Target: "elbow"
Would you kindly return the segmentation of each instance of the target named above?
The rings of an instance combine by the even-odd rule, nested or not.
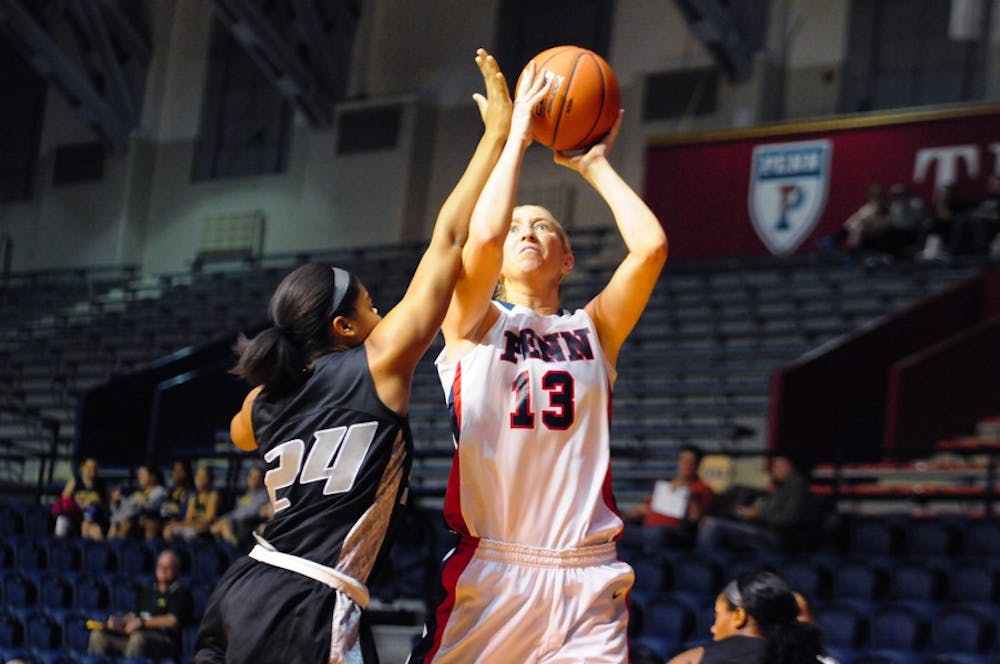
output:
[[[649,243],[644,252],[643,258],[646,263],[662,267],[665,263],[668,257],[669,251],[669,243],[665,234],[660,233],[659,237]]]

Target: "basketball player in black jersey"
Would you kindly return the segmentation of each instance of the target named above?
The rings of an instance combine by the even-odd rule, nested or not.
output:
[[[275,325],[254,338],[245,349],[234,371],[255,386],[231,424],[232,441],[243,450],[259,449],[268,468],[265,479],[275,515],[249,556],[236,561],[221,579],[205,611],[196,644],[196,662],[373,662],[378,660],[361,612],[369,598],[365,585],[386,538],[394,508],[404,499],[413,446],[406,415],[414,369],[442,323],[458,275],[471,212],[507,137],[512,109],[507,85],[494,59],[481,49],[475,58],[485,81],[487,96],[474,95],[486,128],[467,169],[439,213],[429,245],[400,303],[382,319],[361,281],[344,270],[312,263],[298,268],[283,280],[270,300],[270,314]],[[541,77],[526,76],[516,103],[534,106],[548,87]]]

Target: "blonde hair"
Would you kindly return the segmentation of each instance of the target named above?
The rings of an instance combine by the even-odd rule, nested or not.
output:
[[[568,254],[572,254],[573,251],[570,238],[567,232],[560,222],[556,219],[552,212],[543,206],[532,204],[523,204],[515,207],[512,212],[512,217],[520,210],[527,208],[533,208],[544,212],[553,223],[563,249]],[[501,273],[498,279],[493,295],[493,299],[501,301],[506,301],[506,292],[503,274]],[[561,289],[562,280],[560,280],[560,287]]]

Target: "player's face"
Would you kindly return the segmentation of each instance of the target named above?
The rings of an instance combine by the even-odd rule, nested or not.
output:
[[[558,281],[573,268],[572,255],[565,247],[560,227],[548,211],[543,208],[535,206],[524,206],[514,209],[512,221],[504,246],[503,272],[508,277],[521,272],[537,271]]]
[[[724,639],[737,633],[739,626],[741,610],[732,608],[731,609],[728,601],[725,596],[720,594],[717,598],[714,606],[715,620],[710,630],[715,641]]]
[[[361,342],[363,342],[382,318],[377,309],[367,288],[363,286],[360,289],[355,307],[355,317],[352,319],[358,327],[358,331],[355,337]]]
[[[697,474],[697,462],[695,454],[689,450],[681,451],[678,457],[678,469],[677,473],[679,478],[685,481],[693,481]]]

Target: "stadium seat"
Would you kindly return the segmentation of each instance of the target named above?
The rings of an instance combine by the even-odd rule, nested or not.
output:
[[[998,664],[1000,658],[995,656],[967,653],[947,653],[943,654],[932,655],[923,660],[922,664]]]
[[[887,579],[885,572],[881,567],[863,562],[853,562],[844,564],[834,569],[830,595],[834,599],[845,599],[864,600],[870,602],[881,599],[884,594]]]
[[[110,603],[110,591],[104,578],[89,572],[82,572],[76,577],[75,586],[75,596],[76,608],[85,611],[106,611]]]
[[[113,546],[109,542],[88,540],[83,542],[82,549],[82,569],[96,574],[104,574],[113,572],[118,568]]]
[[[888,518],[878,517],[870,517],[852,522],[849,529],[848,544],[848,550],[850,554],[859,555],[892,556],[898,551],[902,538],[902,531],[896,523]]]
[[[0,570],[7,569],[15,567],[15,560],[12,547],[7,539],[9,536],[0,534]]]
[[[134,576],[152,574],[154,570],[154,552],[142,542],[130,539],[124,539],[117,542],[116,553],[119,573]]]
[[[24,645],[30,648],[44,651],[58,649],[63,647],[63,630],[59,622],[45,609],[38,608],[27,611],[23,617],[25,632],[25,638]]]
[[[901,604],[886,603],[876,608],[869,619],[870,630],[869,635],[869,643],[871,648],[877,650],[898,650],[917,651],[923,648],[926,637],[927,623],[921,613],[911,607]]]
[[[826,642],[831,646],[850,649],[856,649],[863,644],[867,629],[867,619],[858,608],[847,604],[831,602],[818,607],[813,612],[816,623],[820,626],[826,637]]]
[[[963,534],[964,541],[962,549],[962,556],[979,557],[996,560],[1000,555],[1000,523],[994,520],[974,521],[969,523]]]
[[[39,604],[47,608],[58,609],[69,608],[73,606],[73,583],[66,577],[56,572],[49,572],[38,575],[37,584],[39,595]]]
[[[34,571],[46,569],[47,563],[47,557],[46,548],[42,541],[25,537],[17,540],[14,545],[14,552],[16,567],[21,570]]]
[[[228,566],[229,559],[225,552],[216,546],[212,541],[195,544],[189,547],[191,558],[191,575],[194,581],[215,583]]]
[[[664,593],[670,585],[671,576],[669,564],[646,558],[640,558],[631,564],[635,574],[635,582],[630,592],[630,597],[644,605],[653,601]]]
[[[48,570],[60,573],[80,570],[82,563],[82,553],[81,548],[82,540],[74,539],[53,538],[47,542]]]
[[[995,625],[988,617],[977,611],[964,607],[944,607],[935,617],[931,624],[930,649],[937,653],[985,653],[992,644],[995,633]]]
[[[718,563],[707,557],[695,553],[678,559],[674,564],[674,580],[673,587],[675,591],[687,593],[704,598],[714,598],[721,590],[723,579],[722,568]]]
[[[945,580],[943,571],[930,566],[917,563],[903,563],[892,568],[889,578],[888,595],[890,599],[902,600],[937,601],[943,597]]]
[[[0,606],[0,647],[5,648],[9,648],[21,646],[24,641],[24,628],[23,623],[18,615],[5,606]]]
[[[195,620],[200,620],[211,596],[214,586],[210,584],[196,583],[190,587],[193,601],[194,617]]]
[[[92,614],[77,610],[73,610],[62,613],[62,622],[64,629],[64,638],[65,646],[71,650],[78,652],[86,652],[89,644],[90,631],[86,626],[86,622],[90,619],[102,620],[107,616],[97,613]]]
[[[894,652],[867,651],[856,655],[850,660],[850,664],[923,664],[923,656],[916,652]],[[844,660],[840,660],[841,664],[845,664]]]
[[[663,637],[677,643],[682,643],[694,636],[696,620],[693,610],[684,601],[666,596],[651,601],[643,607],[643,625],[642,634]]]
[[[3,596],[6,603],[14,607],[25,607],[34,606],[38,599],[38,590],[34,579],[26,574],[16,570],[10,570],[3,575]]]
[[[827,596],[830,588],[831,575],[826,568],[803,561],[791,561],[780,567],[780,574],[790,588],[802,594],[809,600],[819,599]]]
[[[1000,571],[987,567],[984,562],[978,561],[957,561],[947,570],[947,598],[954,602],[971,602],[989,604],[1000,601]]]
[[[120,612],[127,613],[135,608],[141,588],[143,584],[133,576],[123,574],[119,574],[111,577],[109,585],[110,593],[110,610],[114,612]]]
[[[940,519],[930,519],[928,520],[915,520],[908,524],[903,533],[903,552],[908,555],[921,556],[950,557],[954,555],[957,551],[958,536],[953,527]]]

